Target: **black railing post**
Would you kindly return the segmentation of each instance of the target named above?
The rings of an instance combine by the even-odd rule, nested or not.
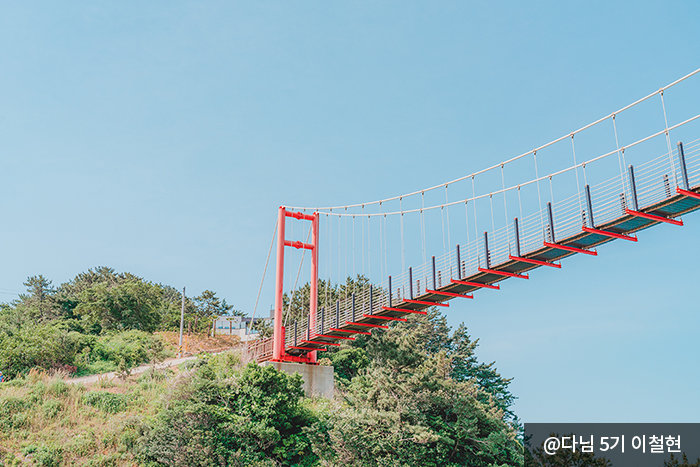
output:
[[[432,274],[433,286],[433,290],[437,290],[436,275],[436,263],[435,256],[432,256]]]
[[[389,307],[391,307],[393,306],[392,301],[392,283],[391,276],[389,276],[388,279],[388,289],[389,294],[388,299]]]
[[[294,346],[296,347],[298,344],[298,335],[297,320],[295,320],[294,325]]]
[[[490,269],[491,265],[490,264],[490,258],[488,242],[488,235],[486,231],[484,231],[484,243],[485,259],[486,269]]]
[[[351,318],[352,322],[355,322],[355,294],[353,291],[352,296],[352,313]]]
[[[593,213],[592,202],[591,194],[589,185],[585,185],[586,203],[587,209],[588,223],[590,228],[595,228]]]
[[[520,243],[519,230],[519,222],[517,216],[514,220],[515,243],[516,256],[521,257]]]
[[[323,334],[324,332],[325,311],[325,308],[322,308],[321,312],[320,329],[320,334]]]
[[[690,190],[689,178],[688,177],[687,168],[685,159],[683,146],[682,142],[678,142],[678,152],[679,156],[680,166],[683,182],[683,188],[686,190]]]
[[[548,218],[550,233],[550,238],[552,243],[555,243],[555,233],[554,229],[553,212],[551,202],[548,202],[547,205],[548,214]]]
[[[457,267],[458,275],[458,279],[461,280],[462,278],[461,259],[460,250],[460,246],[458,243],[456,246]]]
[[[414,299],[413,288],[412,268],[413,267],[409,267],[409,289],[410,291],[409,296],[412,301]]]
[[[370,315],[373,314],[373,287],[374,286],[370,285],[369,298],[369,311]]]
[[[339,300],[337,300],[336,307],[336,328],[339,328],[340,312],[339,304]]]
[[[629,165],[629,176],[631,189],[633,209],[638,212],[639,208],[637,194],[635,181],[634,170],[632,165]]]

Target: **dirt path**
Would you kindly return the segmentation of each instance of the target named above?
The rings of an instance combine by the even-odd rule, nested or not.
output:
[[[71,383],[79,383],[88,384],[97,382],[100,377],[104,377],[111,379],[116,376],[116,372],[110,372],[108,373],[91,375],[75,378],[69,378],[64,381]],[[156,369],[161,369],[181,364],[181,363],[198,358],[197,356],[168,359],[156,365]],[[150,364],[145,364],[131,369],[131,375],[141,374],[153,366]]]
[[[66,378],[66,382],[75,384],[79,383],[88,384],[97,382],[100,377],[105,377],[112,380],[116,375],[116,371],[107,373],[91,375],[75,378]],[[160,363],[156,364],[156,369],[163,369],[172,366],[176,366],[187,361],[198,359],[198,355],[193,356],[178,358],[170,358]],[[145,364],[131,369],[131,375],[141,374],[152,367],[152,364]],[[236,350],[240,347],[235,347],[211,353],[209,354],[214,355],[230,351]]]

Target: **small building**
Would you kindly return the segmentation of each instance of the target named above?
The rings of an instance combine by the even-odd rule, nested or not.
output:
[[[252,318],[247,317],[223,315],[216,318],[213,324],[214,333],[217,335],[225,335],[238,336],[242,341],[246,341],[256,339],[258,336],[258,330],[252,329],[251,324]],[[270,322],[270,318],[255,318],[255,323],[266,322]]]

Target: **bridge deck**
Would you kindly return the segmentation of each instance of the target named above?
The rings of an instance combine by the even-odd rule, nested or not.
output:
[[[427,307],[443,304],[459,295],[468,294],[485,286],[492,286],[514,275],[523,275],[534,269],[544,266],[543,262],[551,263],[575,254],[587,252],[592,253],[594,247],[616,240],[615,237],[592,231],[583,231],[558,241],[556,245],[575,249],[571,250],[557,248],[543,244],[542,248],[528,254],[523,259],[513,258],[464,278],[459,283],[451,282],[431,292],[427,292],[409,301],[405,299],[392,301],[390,306],[384,306],[378,311],[368,314],[358,311],[352,320],[340,320],[323,333],[293,337],[291,343],[286,345],[286,353],[295,356],[304,355],[312,350],[323,350],[328,346],[339,346],[341,342],[359,335],[370,333],[373,329],[385,329],[389,323],[396,321],[405,321],[410,314],[424,314]],[[682,193],[678,193],[662,201],[642,209],[641,213],[669,219],[700,209],[700,199]],[[665,221],[632,214],[627,213],[609,222],[595,226],[595,230],[626,236],[659,224]],[[700,194],[700,184],[692,188],[691,192]],[[464,284],[468,281],[474,285]]]

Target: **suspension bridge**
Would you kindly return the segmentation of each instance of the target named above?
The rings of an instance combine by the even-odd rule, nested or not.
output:
[[[661,224],[683,226],[682,216],[700,208],[700,114],[694,114],[699,108],[700,68],[666,86],[565,136],[488,168],[439,185],[390,198],[358,204],[323,207],[280,207],[272,244],[277,243],[274,336],[249,345],[249,353],[259,361],[316,363],[319,353],[377,329],[386,329],[391,322],[406,321],[410,314],[425,314],[428,307],[449,307],[451,299],[474,299],[477,293],[495,293],[505,279],[528,280],[534,268],[561,268],[563,259],[576,254],[596,256],[600,245],[615,241],[638,242],[637,232]],[[303,264],[308,270],[310,287],[303,320],[289,318]],[[301,253],[295,281],[285,262],[286,251]],[[310,223],[301,230],[306,236],[294,238],[294,224]],[[328,291],[334,278],[339,287],[335,296]],[[319,279],[326,281],[324,296],[319,297]]]

